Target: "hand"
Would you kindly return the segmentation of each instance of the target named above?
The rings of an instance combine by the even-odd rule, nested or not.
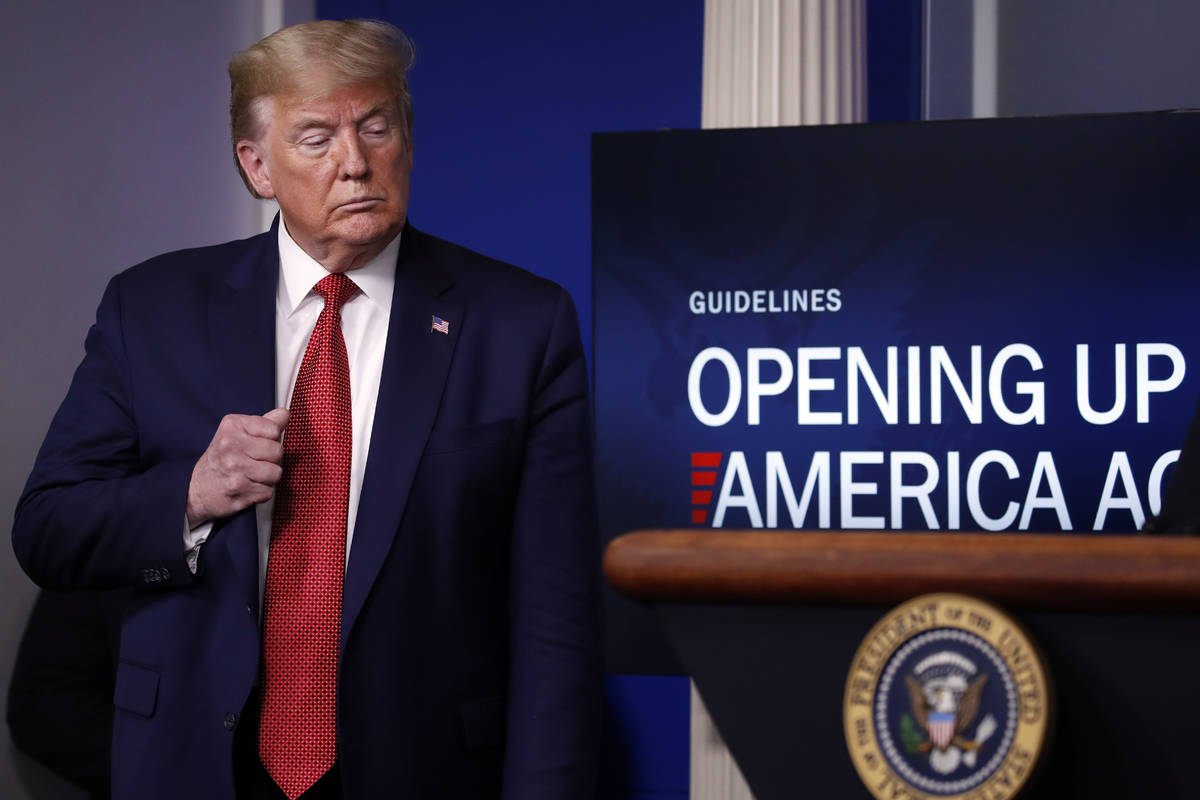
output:
[[[194,468],[189,486],[186,513],[189,527],[193,528],[211,520],[233,514],[253,504],[268,500],[282,475],[282,435],[288,419],[288,410],[278,407],[262,416],[230,414],[222,419],[209,445]]]

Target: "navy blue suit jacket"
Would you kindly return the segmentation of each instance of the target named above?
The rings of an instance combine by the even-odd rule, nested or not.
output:
[[[602,673],[596,536],[586,372],[574,307],[565,291],[550,282],[407,227],[403,232],[376,416],[344,587],[338,714],[343,783],[348,798],[584,798],[594,792]],[[185,565],[181,538],[190,473],[225,413],[262,414],[274,406],[274,322],[278,256],[274,230],[246,240],[160,256],[114,277],[106,291],[67,397],[52,423],[17,511],[13,537],[18,560],[39,584],[54,589],[138,587],[123,626],[115,699],[113,781],[115,798],[232,798],[232,736],[259,667],[258,562],[254,508],[217,522],[194,577]],[[430,331],[433,315],[449,321],[449,335]]]

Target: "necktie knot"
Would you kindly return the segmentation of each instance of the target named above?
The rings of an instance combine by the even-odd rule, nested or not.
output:
[[[323,278],[313,287],[313,291],[324,298],[326,302],[326,308],[335,311],[340,311],[342,305],[358,292],[359,288],[351,279],[340,273],[333,273]]]

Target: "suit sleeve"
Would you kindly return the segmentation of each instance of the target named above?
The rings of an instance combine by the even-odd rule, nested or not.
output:
[[[124,356],[120,275],[109,283],[85,343],[85,354],[63,402],[52,421],[30,477],[17,506],[13,529],[14,552],[25,571],[43,587],[57,590],[171,586],[191,582],[180,537],[193,463],[186,460],[149,462],[142,457],[128,363]]]
[[[507,742],[503,797],[507,800],[584,800],[595,795],[602,700],[602,639],[598,537],[588,405],[587,373],[574,306],[566,292],[560,291],[532,405],[515,513],[510,566],[510,675]]]

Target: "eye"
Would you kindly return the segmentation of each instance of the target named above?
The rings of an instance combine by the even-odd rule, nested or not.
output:
[[[392,127],[387,119],[381,115],[373,117],[362,122],[360,128],[361,135],[373,138],[380,138],[390,136],[392,132]]]
[[[315,134],[304,138],[299,142],[300,146],[306,149],[319,149],[325,146],[329,141],[329,136],[322,134]]]

